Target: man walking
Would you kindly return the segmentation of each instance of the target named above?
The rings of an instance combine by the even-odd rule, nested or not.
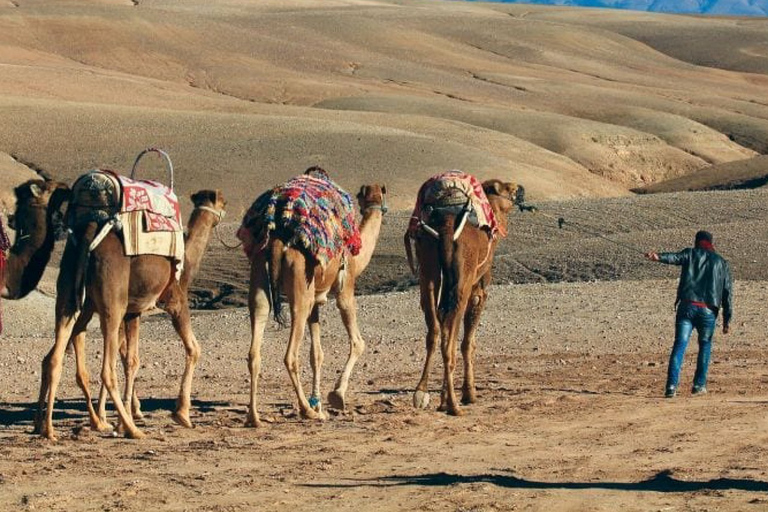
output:
[[[670,398],[676,396],[683,358],[693,327],[697,329],[699,348],[696,370],[693,384],[692,395],[706,394],[706,382],[711,350],[712,341],[719,309],[723,308],[723,333],[728,334],[732,313],[732,280],[728,262],[716,253],[712,241],[712,235],[706,231],[698,231],[695,236],[694,248],[687,248],[677,253],[662,253],[650,252],[645,255],[649,260],[681,266],[681,273],[677,293],[676,305],[677,309],[674,346],[670,357],[665,397]]]

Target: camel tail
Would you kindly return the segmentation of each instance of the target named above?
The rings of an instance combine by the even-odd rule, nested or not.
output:
[[[99,231],[99,226],[97,222],[89,222],[83,229],[82,233],[77,239],[77,245],[75,246],[74,263],[72,267],[73,271],[72,288],[70,291],[71,295],[70,299],[75,311],[79,311],[85,303],[86,297],[86,293],[87,275],[91,252],[90,246],[96,237]],[[61,267],[65,269],[66,263],[62,261]]]
[[[281,280],[282,264],[285,250],[285,246],[282,240],[275,238],[270,245],[270,253],[267,260],[267,268],[269,283],[269,299],[274,319],[281,327],[285,327],[289,324],[285,314],[282,308],[280,280]]]
[[[438,312],[443,316],[457,307],[458,301],[458,275],[455,263],[455,244],[454,237],[456,216],[448,214],[444,217],[437,230],[439,234],[438,260],[441,274],[441,278],[440,293],[438,299]]]

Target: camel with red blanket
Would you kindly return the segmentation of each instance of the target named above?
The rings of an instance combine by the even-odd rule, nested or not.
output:
[[[323,355],[320,339],[319,309],[327,300],[328,293],[333,293],[350,341],[350,352],[342,373],[328,399],[332,407],[342,409],[346,406],[346,393],[351,373],[365,346],[357,324],[354,290],[356,280],[370,262],[379,234],[385,206],[386,187],[379,185],[363,186],[356,197],[363,217],[358,229],[350,196],[329,179],[322,169],[310,168],[305,174],[261,195],[246,215],[238,233],[251,264],[249,304],[251,320],[251,345],[248,358],[251,381],[250,399],[246,425],[256,427],[260,425],[257,403],[258,381],[261,363],[261,346],[265,328],[271,310],[278,323],[285,324],[280,296],[285,293],[290,311],[290,335],[284,361],[296,394],[301,417],[309,419],[327,419],[321,402],[320,377]],[[311,341],[310,353],[313,381],[311,397],[307,400],[299,378],[298,350],[308,322]]]
[[[52,417],[55,397],[62,370],[64,351],[71,339],[77,362],[77,382],[85,395],[91,426],[99,431],[110,428],[96,413],[91,402],[88,371],[85,365],[85,328],[95,312],[99,314],[104,343],[102,381],[117,409],[121,426],[129,438],[140,438],[145,435],[136,427],[117,390],[114,372],[121,325],[127,325],[129,350],[138,333],[138,317],[162,299],[186,348],[185,370],[174,417],[183,425],[190,426],[189,413],[192,375],[200,353],[199,345],[191,329],[186,294],[187,285],[201,258],[213,227],[221,218],[224,201],[219,191],[202,191],[192,196],[195,207],[190,220],[190,229],[185,253],[182,234],[176,232],[160,232],[159,238],[173,242],[165,248],[167,255],[149,254],[125,255],[134,250],[145,251],[142,246],[155,244],[151,238],[129,236],[130,224],[139,224],[140,213],[126,212],[122,222],[115,222],[117,213],[127,208],[116,204],[115,197],[136,198],[142,195],[117,194],[114,189],[115,174],[94,170],[78,179],[71,191],[66,185],[49,181],[32,180],[16,188],[17,205],[14,217],[16,237],[8,262],[7,297],[17,299],[26,296],[39,282],[54,245],[57,229],[64,215],[71,230],[62,258],[58,280],[55,313],[55,344],[43,360],[38,414],[34,430],[49,439],[55,439]],[[180,223],[177,201],[171,201],[160,214],[163,218],[147,219],[147,224]],[[181,254],[186,264],[177,281],[181,262],[172,255],[179,254],[177,239],[182,236]],[[70,202],[65,214],[61,211],[66,202]],[[115,233],[122,226],[123,234]]]
[[[462,403],[468,404],[476,402],[474,359],[476,343],[475,335],[488,295],[494,253],[500,237],[506,236],[507,214],[514,208],[515,200],[522,188],[513,183],[493,179],[480,184],[474,177],[458,171],[451,171],[433,177],[422,185],[409,228],[405,235],[406,252],[411,269],[415,272],[410,240],[414,239],[422,306],[427,327],[426,344],[427,352],[423,372],[413,397],[415,408],[426,408],[429,402],[428,378],[438,337],[440,336],[444,370],[440,409],[456,416],[463,414],[455,396],[453,374],[456,365],[458,333],[462,319],[464,324],[464,334],[461,346],[464,364],[464,377]]]

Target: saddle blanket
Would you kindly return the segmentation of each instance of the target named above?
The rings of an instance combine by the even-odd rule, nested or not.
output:
[[[477,218],[477,226],[487,230],[493,238],[499,234],[499,227],[490,204],[479,180],[473,176],[458,170],[453,170],[434,175],[419,188],[416,204],[409,223],[408,232],[411,236],[415,236],[422,222],[428,222],[424,210],[425,206],[442,207],[450,206],[457,207],[470,202],[474,214],[471,219]]]
[[[148,180],[135,180],[118,174],[112,171],[96,169],[91,171],[77,180],[73,186],[73,201],[76,207],[74,218],[76,224],[80,215],[91,216],[94,209],[109,212],[116,221],[114,225],[121,227],[125,256],[131,256],[151,254],[173,258],[176,264],[176,279],[180,277],[184,259],[184,236],[178,198],[171,189],[157,182]]]
[[[320,178],[308,175],[300,175],[258,197],[245,215],[237,234],[238,238],[242,240],[245,253],[251,259],[265,249],[272,234],[278,236],[291,246],[303,249],[321,265],[325,267],[329,261],[344,251],[357,256],[361,247],[361,239],[351,196],[328,178]]]

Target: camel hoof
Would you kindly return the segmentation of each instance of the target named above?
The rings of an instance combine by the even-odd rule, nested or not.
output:
[[[427,392],[419,390],[416,390],[413,396],[413,407],[420,409],[425,409],[428,407],[430,400],[430,394]]]
[[[476,395],[472,394],[466,394],[462,396],[462,400],[461,401],[463,405],[468,405],[476,403],[477,401]]]
[[[313,420],[322,420],[324,419],[321,414],[316,411],[315,410],[310,408],[311,409],[301,410],[300,414],[302,418],[302,419]]]
[[[458,417],[463,416],[466,414],[465,413],[461,408],[457,406],[458,407],[450,408],[448,410],[448,414],[452,416],[456,416]]]
[[[104,420],[100,420],[95,423],[91,423],[91,429],[97,432],[109,432],[114,430],[114,426],[108,422]]]
[[[132,414],[132,417],[135,419],[139,420],[143,420],[144,418],[143,412],[141,410],[137,409],[135,409]]]
[[[330,407],[338,410],[345,410],[346,404],[344,395],[338,391],[334,390],[328,394],[328,401]]]
[[[173,420],[178,424],[186,428],[195,428],[189,417],[188,414],[177,412],[172,413]]]
[[[249,411],[248,416],[245,420],[245,428],[257,428],[261,427],[261,421],[259,418],[258,414],[253,413]]]
[[[135,429],[128,431],[125,433],[125,437],[131,439],[138,440],[143,439],[147,436],[143,432],[138,429]]]
[[[44,429],[44,430],[40,432],[40,435],[44,438],[48,439],[50,441],[55,442],[59,440],[55,434],[55,431],[51,429],[51,430]]]

